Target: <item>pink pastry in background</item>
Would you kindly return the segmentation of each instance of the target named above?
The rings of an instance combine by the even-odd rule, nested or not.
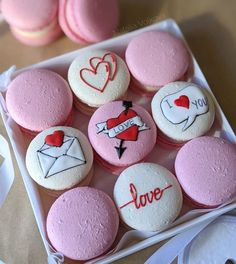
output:
[[[89,43],[98,42],[110,38],[114,33],[118,25],[119,19],[119,9],[117,0],[59,0],[59,22],[61,27],[64,32],[69,38],[75,42],[80,43]]]
[[[119,217],[114,203],[108,195],[102,191],[89,187],[78,187],[64,193],[54,202],[48,214],[46,225],[47,233],[53,247],[67,257],[74,260],[89,260],[107,252],[112,245],[117,235],[119,224]]]
[[[53,126],[70,124],[72,114],[73,96],[68,84],[61,76],[54,72],[44,69],[35,69],[31,70],[28,70],[20,74],[10,82],[6,95],[6,102],[8,111],[15,122],[20,126],[22,130],[32,135],[34,135],[48,128]]]
[[[91,144],[96,152],[95,159],[105,168],[117,175],[127,167],[144,160],[151,152],[155,146],[157,133],[155,124],[151,116],[143,107],[136,105],[129,101],[115,101],[102,106],[95,111],[90,120],[88,127],[88,134]]]
[[[58,23],[58,0],[26,0],[22,1],[16,0],[2,0],[1,6],[1,10],[3,15],[5,19],[10,25],[11,30],[13,34],[18,40],[27,45],[36,46],[44,45],[49,43],[53,41],[59,37],[62,33],[60,27]]]
[[[178,153],[175,162],[175,170],[177,178],[184,192],[187,199],[191,201],[191,203],[199,207],[215,207],[225,203],[229,202],[236,197],[236,148],[235,144],[221,138],[204,136],[202,137],[196,138],[190,141],[183,146]]]
[[[133,38],[129,43],[126,50],[126,62],[133,78],[132,77],[133,84],[130,84],[134,91],[147,95],[152,95],[160,88],[170,82],[181,80],[185,80],[190,64],[190,56],[183,42],[178,38],[170,33],[156,30],[157,31],[148,31],[140,34]]]

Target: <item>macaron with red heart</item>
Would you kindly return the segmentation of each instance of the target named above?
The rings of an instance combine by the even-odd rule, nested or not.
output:
[[[205,134],[211,129],[215,116],[215,109],[213,100],[209,92],[205,89],[193,83],[183,82],[174,82],[166,85],[157,92],[153,98],[151,105],[153,118],[159,130],[158,137],[158,141],[166,145],[178,147],[187,141]]]
[[[150,114],[142,107],[134,104],[128,101],[116,101],[104,105],[94,112],[90,120],[88,127],[88,133],[89,139],[96,153],[96,160],[104,167],[115,174],[118,174],[127,167],[146,159],[146,158],[154,148],[156,141],[156,126]]]
[[[77,108],[84,113],[90,115],[100,106],[107,103],[124,97],[128,88],[130,80],[130,76],[129,71],[124,61],[119,56],[112,52],[103,50],[95,49],[91,51],[82,51],[76,59],[72,63],[69,68],[68,75],[68,80],[74,95],[74,103]]]
[[[43,131],[32,140],[27,150],[26,157],[26,166],[31,177],[51,195],[56,196],[60,194],[64,191],[76,186],[83,186],[88,185],[93,175],[93,150],[86,136],[80,131],[74,128],[59,126],[57,127],[53,127]]]
[[[71,123],[73,102],[73,95],[67,82],[58,74],[52,71],[44,69],[31,69],[23,72],[16,76],[10,83],[7,88],[6,97],[6,103],[8,111],[13,119],[20,127],[23,131],[29,134],[34,135],[52,126],[64,125],[68,125]]]

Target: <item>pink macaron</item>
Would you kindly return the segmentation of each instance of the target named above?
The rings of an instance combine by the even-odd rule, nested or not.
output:
[[[127,167],[144,160],[153,149],[156,142],[156,126],[150,114],[143,108],[128,101],[116,101],[104,105],[96,110],[90,120],[88,127],[88,133],[89,139],[96,153],[95,157],[100,164],[107,169],[115,174],[118,174]]]
[[[62,29],[67,36],[72,40],[79,43],[89,43],[98,42],[106,39],[111,37],[116,29],[118,25],[119,18],[119,14],[118,1],[116,0],[59,0],[59,22]]]
[[[179,80],[185,80],[190,64],[190,56],[182,40],[167,32],[159,31],[150,31],[139,34],[131,40],[128,45],[125,56],[128,67],[133,77],[131,87],[135,91],[147,95],[152,95],[161,87],[167,84],[167,83]]]
[[[215,207],[231,201],[236,195],[236,148],[235,144],[220,138],[204,136],[192,140],[185,144],[178,152],[175,163],[175,170],[177,178],[183,189],[188,200],[199,207]]]
[[[78,187],[64,193],[54,202],[48,214],[46,224],[47,233],[53,247],[67,257],[74,260],[86,260],[91,259],[106,253],[112,245],[116,237],[119,225],[119,216],[113,201],[107,194],[102,191],[89,187]]]
[[[27,133],[34,135],[48,128],[53,126],[70,124],[72,111],[73,100],[73,96],[68,84],[61,76],[54,72],[44,69],[34,69],[32,70],[28,70],[20,74],[10,82],[6,95],[6,100],[7,108],[11,116],[18,125]]]
[[[10,25],[11,30],[13,34],[18,40],[27,45],[36,46],[44,45],[49,43],[53,41],[60,36],[62,32],[58,23],[58,0],[38,0],[40,1],[28,0],[21,1],[15,0],[2,0],[1,6],[1,10],[3,15],[6,20]]]

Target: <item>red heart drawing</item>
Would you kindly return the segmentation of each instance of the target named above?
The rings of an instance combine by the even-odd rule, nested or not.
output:
[[[104,91],[109,80],[109,79],[110,70],[109,63],[102,61],[100,61],[97,65],[95,69],[92,69],[84,68],[80,70],[80,77],[87,85],[96,90],[102,93]]]
[[[108,120],[107,121],[107,128],[110,129],[117,126],[122,123],[129,119],[134,117],[137,116],[137,113],[131,109],[130,109],[126,112],[127,111],[123,111],[117,118],[112,118]],[[116,136],[117,139],[129,141],[135,141],[137,140],[138,132],[138,126],[136,125],[134,125],[130,127],[117,135]]]
[[[60,130],[56,131],[54,131],[53,134],[48,135],[45,137],[45,141],[47,145],[58,147],[59,147],[63,144],[64,132]]]
[[[95,69],[98,63],[102,61],[109,63],[110,68],[109,79],[110,80],[112,81],[114,79],[117,69],[117,59],[115,55],[111,53],[107,53],[102,57],[95,57],[91,58],[89,62],[92,68]]]
[[[177,106],[184,107],[188,109],[189,109],[189,105],[190,103],[189,98],[185,95],[181,95],[179,98],[174,101],[175,105]]]

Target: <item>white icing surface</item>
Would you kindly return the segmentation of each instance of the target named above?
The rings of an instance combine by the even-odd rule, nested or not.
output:
[[[182,207],[182,195],[180,187],[176,179],[172,173],[163,167],[159,165],[151,163],[141,163],[132,166],[125,170],[117,179],[114,189],[114,199],[122,219],[126,224],[135,229],[145,231],[159,231],[167,227],[171,224],[178,215]],[[145,198],[140,198],[140,195],[144,195],[148,192],[149,200],[154,200],[151,202],[147,202],[145,206],[141,206],[137,209],[133,200],[130,189],[131,182],[135,186],[137,194],[137,205],[140,204],[140,199],[144,201]],[[156,188],[165,189],[160,199],[160,194],[156,196],[158,199],[153,199],[153,195],[155,191],[158,192]],[[131,203],[127,203],[131,201]]]
[[[74,93],[82,102],[87,104],[90,106],[97,107],[111,101],[116,100],[122,97],[127,91],[130,80],[130,75],[127,67],[124,61],[118,56],[108,51],[97,50],[82,52],[72,63],[68,72],[68,80],[72,89]],[[115,60],[111,59],[114,55]]]
[[[191,244],[188,252],[185,252],[184,260],[184,264],[223,264],[229,259],[236,261],[236,216],[222,216],[215,222],[211,224],[199,234],[195,240]]]
[[[209,130],[213,123],[215,114],[214,104],[210,96],[205,89],[201,88],[194,84],[183,82],[174,82],[165,86],[157,92],[152,101],[152,111],[153,117],[158,127],[165,135],[174,140],[181,141],[186,141],[204,134]]]
[[[90,143],[83,133],[76,129],[67,127],[54,127],[44,131],[37,135],[29,145],[26,156],[26,165],[30,175],[39,185],[52,190],[61,190],[69,188],[79,183],[84,180],[91,169],[93,161],[93,152]],[[58,130],[62,130],[64,133],[63,143],[60,147],[50,146],[45,143],[45,137]]]

